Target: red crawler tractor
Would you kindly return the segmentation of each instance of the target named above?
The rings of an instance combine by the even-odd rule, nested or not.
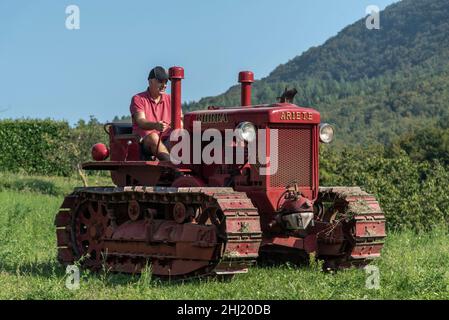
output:
[[[320,123],[320,115],[316,110],[291,104],[285,97],[278,103],[267,105],[251,105],[251,85],[254,75],[250,72],[241,72],[238,79],[241,84],[241,107],[210,107],[206,110],[190,112],[183,117],[184,129],[189,133],[190,147],[194,157],[206,148],[204,139],[195,142],[194,126],[200,122],[202,132],[212,127],[224,135],[224,130],[237,128],[242,138],[222,147],[237,152],[237,148],[243,149],[244,163],[187,163],[176,164],[143,158],[139,138],[132,133],[131,124],[113,123],[104,126],[111,140],[109,147],[96,145],[93,150],[95,161],[82,164],[85,170],[109,170],[115,186],[78,188],[66,197],[55,220],[57,232],[58,260],[67,265],[79,260],[86,267],[96,271],[104,266],[115,272],[136,273],[149,264],[153,274],[162,277],[186,277],[219,274],[231,275],[245,271],[257,258],[278,261],[302,261],[312,253],[330,268],[362,265],[380,255],[385,236],[385,218],[375,197],[356,187],[318,187],[319,143],[331,141],[333,134],[332,126]],[[172,87],[172,129],[181,128],[181,79],[185,78],[182,67],[172,67],[169,71]],[[266,161],[249,162],[249,141],[260,132],[264,132],[261,139],[266,145]],[[273,158],[277,159],[277,169],[269,174],[262,174],[260,169],[274,167]],[[271,138],[277,134],[276,149]]]

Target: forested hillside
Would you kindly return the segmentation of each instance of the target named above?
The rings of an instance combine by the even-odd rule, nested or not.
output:
[[[367,30],[364,18],[347,27],[320,46],[311,48],[301,55],[279,66],[265,78],[255,82],[253,93],[253,103],[273,103],[286,86],[297,88],[299,92],[295,99],[295,104],[315,107],[322,113],[323,120],[335,124],[337,129],[337,145],[352,143],[378,143],[386,144],[396,141],[399,136],[415,130],[416,127],[424,128],[443,125],[449,117],[449,0],[404,0],[388,7],[380,13],[380,30]],[[239,86],[233,86],[226,93],[213,97],[204,98],[197,102],[184,105],[186,111],[203,108],[209,105],[239,105]]]

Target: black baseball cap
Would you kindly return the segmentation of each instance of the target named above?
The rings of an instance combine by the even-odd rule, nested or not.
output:
[[[154,78],[160,81],[165,81],[169,79],[169,75],[168,74],[164,68],[160,66],[155,66],[150,72],[147,80],[154,79]]]

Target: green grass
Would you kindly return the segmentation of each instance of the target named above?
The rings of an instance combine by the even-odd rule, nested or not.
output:
[[[13,190],[13,191],[37,193],[48,195],[61,197],[73,191],[75,187],[83,186],[81,178],[79,176],[67,177],[69,178],[61,177],[29,176],[30,175],[0,172],[0,191],[8,191]],[[89,186],[104,185],[111,185],[112,183],[110,177],[101,172],[100,173],[96,173],[87,176]]]
[[[105,272],[94,274],[83,270],[81,274],[80,289],[71,291],[65,287],[65,269],[56,262],[56,240],[53,219],[62,201],[64,193],[70,192],[73,187],[82,184],[78,179],[31,177],[0,174],[0,299],[296,299],[449,299],[449,234],[443,230],[436,230],[432,233],[417,235],[411,232],[389,234],[381,259],[374,262],[380,271],[380,286],[378,290],[365,288],[366,275],[363,269],[350,269],[333,274],[320,271],[319,264],[313,263],[308,267],[299,268],[287,265],[267,268],[259,267],[253,268],[246,274],[236,276],[232,281],[221,282],[215,279],[206,279],[187,282],[170,283],[152,279],[148,272],[138,277]],[[27,179],[32,179],[37,184],[24,188]],[[48,190],[35,185],[52,185]],[[107,180],[101,178],[100,184],[107,184]]]

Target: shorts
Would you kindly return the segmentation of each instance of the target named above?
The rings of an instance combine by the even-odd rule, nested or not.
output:
[[[142,137],[141,141],[143,141],[140,143],[141,151],[141,159],[146,161],[153,160],[151,159],[155,156],[149,148],[144,145],[143,140],[144,140]],[[169,137],[163,137],[160,142],[161,143],[162,143],[166,146],[169,151],[171,146],[171,145]]]

